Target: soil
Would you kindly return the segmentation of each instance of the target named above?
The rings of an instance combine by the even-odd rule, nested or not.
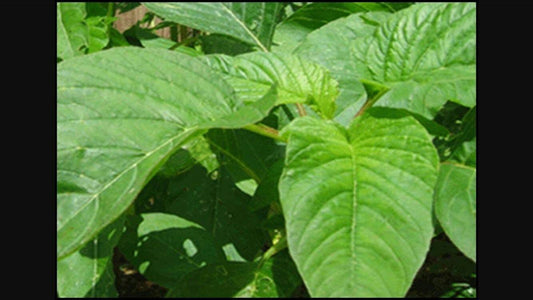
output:
[[[119,294],[119,298],[128,298],[132,297],[139,298],[139,297],[146,298],[163,298],[168,290],[164,287],[158,285],[148,280],[133,267],[126,259],[122,253],[116,248],[114,250],[113,261],[115,277],[115,285]]]

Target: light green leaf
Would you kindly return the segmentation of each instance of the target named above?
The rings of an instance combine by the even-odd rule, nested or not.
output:
[[[442,163],[435,191],[435,213],[440,224],[446,234],[450,239],[464,254],[475,262],[476,260],[476,169],[462,165],[447,163]]]
[[[412,6],[395,14],[379,27],[371,36],[353,41],[351,51],[357,68],[355,76],[380,82],[391,87],[391,91],[376,104],[381,106],[405,108],[431,119],[448,99],[472,108],[476,102],[476,3],[421,3]]]
[[[289,53],[293,51],[305,38],[308,34],[326,24],[336,19],[356,13],[372,11],[380,11],[393,12],[411,4],[408,3],[363,2],[314,2],[306,5],[299,9],[282,22],[277,25],[273,39],[276,46],[272,47],[273,51]]]
[[[367,79],[379,82],[392,88],[389,92],[375,104],[379,106],[404,108],[431,119],[448,99],[470,107],[475,105],[476,61],[475,53],[476,45],[476,3],[419,3],[393,14],[388,18],[369,19],[369,15],[376,16],[376,12],[349,16],[346,20],[361,18],[366,26],[347,26],[350,30],[342,30],[342,19],[332,22],[310,34],[294,52],[323,65],[331,71],[333,77],[338,80],[341,93],[337,102],[339,106],[336,119],[343,124],[347,124],[344,114],[353,115],[362,104],[360,97],[362,91],[353,81],[360,79]],[[344,93],[351,96],[344,98]]]
[[[382,11],[381,12],[359,13],[333,21],[307,35],[304,41],[295,49],[293,53],[322,66],[329,70],[331,75],[339,84],[339,94],[336,100],[335,120],[343,125],[347,126],[351,121],[357,112],[362,106],[365,99],[365,91],[362,85],[357,78],[357,67],[350,51],[350,44],[354,39],[363,37],[372,34],[378,25],[392,14]]]
[[[333,122],[304,117],[297,119],[281,132],[288,140],[285,167],[279,183],[280,198],[286,223],[289,250],[312,297],[401,297],[405,295],[415,275],[425,259],[433,233],[432,218],[432,197],[438,169],[438,155],[427,132],[414,118],[403,112],[391,109],[371,108],[355,120],[347,130]]]
[[[235,98],[233,90],[225,81],[203,64],[186,55],[165,50],[130,47],[121,47],[67,60],[58,65],[57,80],[57,254],[59,259],[77,250],[94,237],[101,229],[114,220],[127,208],[144,185],[172,153],[189,140],[203,133],[211,127],[236,128],[262,120],[276,101],[275,89],[270,90],[264,98],[250,105],[245,105]]]
[[[85,3],[56,3],[57,7],[57,57],[64,59],[84,54],[84,50],[82,48],[87,42],[87,30],[83,21],[86,15]]]
[[[83,297],[117,297],[118,295],[114,285],[114,278],[112,257],[113,255],[113,249],[121,236],[124,222],[124,218],[120,218],[101,231],[97,238],[87,244],[84,248],[57,262],[57,292],[60,297],[78,298]]]
[[[181,280],[167,293],[166,297],[239,297],[253,298],[274,297],[289,297],[301,280],[291,259],[287,251],[284,251],[279,253],[267,260],[262,264],[255,262],[228,262],[211,265],[190,273]]]
[[[278,87],[279,96],[276,104],[297,103],[305,103],[310,105],[326,118],[331,118],[335,110],[335,99],[338,94],[336,81],[332,79],[327,70],[316,64],[310,63],[296,56],[284,54],[253,52],[233,57],[222,55],[209,55],[200,59],[214,69],[224,74],[224,78],[232,85],[241,99],[245,102],[254,102],[264,94],[275,82]]]
[[[281,3],[277,2],[221,2],[189,3],[185,2],[153,3],[142,3],[149,9],[166,20],[210,33],[224,34],[255,46],[264,51],[268,51],[270,47],[272,36],[274,30],[275,22],[281,8]]]

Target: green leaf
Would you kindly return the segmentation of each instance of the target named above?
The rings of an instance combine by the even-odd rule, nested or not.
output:
[[[87,44],[86,27],[83,21],[86,15],[85,3],[56,3],[57,7],[57,57],[64,59],[84,54],[82,47]]]
[[[445,233],[450,239],[464,254],[475,262],[476,260],[476,169],[462,165],[447,163],[442,163],[435,191],[435,213],[437,218]]]
[[[355,76],[380,82],[391,87],[391,91],[384,96],[377,104],[381,106],[405,108],[429,118],[433,117],[448,99],[472,108],[476,102],[476,3],[421,3],[414,5],[395,14],[379,27],[371,36],[353,41],[351,49],[356,67]]]
[[[353,55],[350,50],[350,44],[354,39],[363,37],[372,34],[378,25],[392,14],[381,11],[380,12],[360,13],[350,15],[350,16],[333,21],[314,31],[307,35],[305,39],[293,52],[293,53],[322,66],[329,70],[331,75],[339,83],[339,94],[336,100],[337,109],[334,114],[336,121],[346,126],[350,123],[356,113],[362,106],[366,98],[364,89],[357,77],[357,68]]]
[[[277,254],[270,259],[266,260],[262,265],[256,262],[228,262],[207,266],[189,274],[182,279],[167,293],[166,297],[250,297],[254,298],[273,297],[290,297],[291,294],[301,281],[294,265],[286,250]]]
[[[277,2],[245,2],[239,3],[235,2],[217,3],[198,3],[173,2],[169,3],[143,3],[147,8],[167,20],[206,32],[227,35],[255,46],[266,52],[270,47],[272,36],[274,30],[275,22],[281,8],[281,3]]]
[[[286,223],[289,250],[312,297],[401,297],[405,295],[415,275],[425,259],[433,233],[432,218],[432,197],[438,169],[438,155],[426,130],[412,117],[402,111],[380,108],[371,108],[358,118],[346,129],[332,122],[305,117],[296,119],[281,132],[288,137],[286,164],[279,183],[280,198]]]
[[[326,118],[331,118],[335,110],[335,99],[338,94],[336,81],[332,79],[327,70],[316,64],[310,63],[296,56],[283,54],[254,52],[233,57],[222,55],[211,55],[200,58],[212,68],[224,74],[224,78],[234,87],[239,97],[245,102],[253,102],[265,94],[272,84],[277,83],[279,95],[276,105],[290,103],[305,103],[309,104]]]
[[[250,197],[238,190],[225,170],[221,169],[208,174],[201,166],[197,165],[186,173],[169,178],[162,176],[155,176],[146,186],[137,198],[135,212],[140,213],[144,220],[137,222],[130,220],[130,234],[120,243],[120,249],[131,263],[148,279],[168,287],[172,286],[185,275],[208,264],[219,263],[226,261],[252,261],[260,252],[262,247],[268,240],[268,235],[260,226],[261,216],[249,210]]]
[[[290,53],[303,41],[308,34],[326,24],[341,17],[345,17],[351,14],[372,11],[380,11],[393,12],[410,4],[406,3],[363,2],[362,2],[314,2],[306,5],[299,9],[293,14],[282,22],[277,25],[274,35],[274,43],[280,45],[273,47],[273,51]]]
[[[175,215],[155,212],[139,214],[143,219],[137,229],[137,239],[132,242],[121,244],[121,249],[130,263],[134,265],[148,279],[166,287],[174,285],[176,281],[188,273],[209,264],[219,263],[225,261],[224,253],[221,248],[217,246],[210,232],[198,224]]]
[[[90,17],[85,20],[86,26],[87,24],[88,36],[87,45],[88,49],[88,53],[96,52],[101,50],[108,44],[109,40],[109,36],[108,32],[110,24],[110,22],[107,18],[103,17],[93,16],[95,17]]]
[[[191,139],[214,127],[225,128],[236,128],[259,121],[265,117],[277,99],[275,89],[270,90],[265,97],[251,105],[245,105],[234,97],[234,91],[225,81],[203,64],[186,55],[165,50],[130,47],[121,47],[63,61],[57,67],[57,255],[59,259],[77,250],[94,237],[99,231],[118,217],[128,207],[144,185],[170,155]]]
[[[60,297],[71,297],[75,298],[86,297],[117,297],[118,295],[114,285],[114,278],[112,258],[113,254],[113,249],[121,236],[124,223],[124,218],[120,218],[108,226],[92,241],[79,251],[57,262],[57,292]]]

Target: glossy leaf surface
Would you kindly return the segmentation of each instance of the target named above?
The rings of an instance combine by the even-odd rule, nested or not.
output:
[[[326,67],[334,71],[336,67],[342,69],[347,58],[349,62],[346,75],[359,79],[367,79],[379,82],[391,87],[391,91],[384,96],[376,105],[381,106],[404,108],[431,119],[448,99],[469,107],[475,105],[476,96],[475,89],[476,78],[475,74],[476,56],[476,3],[419,3],[395,13],[391,17],[377,23],[365,21],[369,24],[380,25],[369,35],[362,38],[357,37],[343,47],[337,43],[333,43],[339,50],[324,51],[323,41],[317,40],[313,43],[303,43],[296,52],[300,51],[313,60],[327,62]],[[359,29],[354,28],[354,32],[349,34],[361,35]],[[340,32],[335,30],[329,33],[334,36]],[[336,63],[333,58],[344,58]],[[342,85],[342,80],[336,77]],[[366,32],[365,27],[360,27]]]
[[[71,253],[93,238],[101,229],[114,220],[127,208],[147,181],[170,155],[187,141],[213,127],[230,128],[239,127],[262,120],[276,101],[275,90],[270,91],[262,100],[244,106],[234,95],[232,88],[219,76],[211,72],[209,68],[186,55],[165,50],[122,47],[64,61],[58,65],[57,97],[57,233],[57,254],[59,259]]]
[[[216,70],[224,74],[224,78],[234,87],[239,97],[245,102],[254,102],[263,95],[275,83],[278,87],[278,104],[295,103],[306,103],[311,105],[326,118],[332,118],[335,111],[335,100],[338,94],[336,81],[331,77],[326,69],[293,55],[269,53],[254,52],[233,57],[222,55],[213,55],[207,56],[202,60]]]
[[[372,108],[355,120],[347,130],[334,123],[305,117],[297,119],[282,131],[288,138],[286,165],[279,183],[280,198],[286,223],[289,250],[312,297],[404,297],[427,252],[433,232],[432,219],[432,197],[438,169],[438,155],[427,132],[417,121],[405,113],[389,109]]]

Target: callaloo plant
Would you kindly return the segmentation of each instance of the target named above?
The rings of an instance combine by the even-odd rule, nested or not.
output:
[[[258,3],[176,3],[142,3],[149,11],[149,19],[158,16],[164,23],[133,27],[123,33],[111,28],[117,10],[133,8],[123,3],[57,3],[57,289],[59,297],[117,297],[112,255],[115,248],[146,278],[168,289],[167,297],[339,297],[405,297],[428,254],[433,237],[442,233],[469,259],[476,262],[476,3]],[[201,34],[178,40],[155,36],[154,29],[176,25],[195,29]]]

